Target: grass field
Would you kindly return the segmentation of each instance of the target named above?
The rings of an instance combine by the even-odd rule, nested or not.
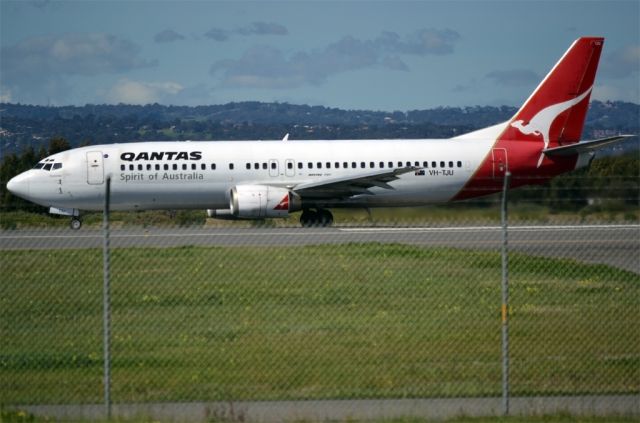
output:
[[[484,417],[478,418],[462,417],[444,420],[438,420],[439,423],[629,423],[638,422],[639,418],[617,416],[605,417],[586,417],[574,416],[567,414],[559,414],[557,415],[535,416],[524,417],[520,416],[504,417]],[[38,423],[42,422],[55,423],[63,423],[67,420],[60,420],[53,418],[45,418],[37,417],[23,411],[1,411],[0,417],[0,422],[7,423]],[[379,419],[367,421],[369,423],[429,423],[431,420],[416,418],[399,418],[397,419]],[[109,421],[112,423],[157,423],[157,420],[149,418],[122,419],[116,418]],[[349,419],[344,422],[353,423],[358,423],[359,420]],[[86,420],[74,420],[74,423],[84,423]],[[98,423],[102,422],[94,420],[85,422]],[[207,420],[211,423],[216,423],[216,420]],[[308,423],[314,423],[309,420]]]
[[[299,247],[190,247],[153,249],[131,248],[114,250],[112,260],[113,402],[221,400],[243,400],[471,396],[492,396],[500,393],[500,255],[490,252],[380,244],[347,244]],[[513,254],[511,258],[511,302],[512,390],[513,395],[640,393],[640,275],[604,266]],[[1,251],[0,252],[0,404],[51,403],[99,403],[102,397],[102,250]]]
[[[421,224],[435,225],[450,224],[460,225],[460,222],[499,224],[500,220],[499,198],[494,196],[484,205],[471,206],[467,203],[405,208],[374,208],[368,212],[362,209],[333,209],[336,225],[398,225],[403,226]],[[606,207],[602,206],[586,207],[580,210],[555,211],[546,206],[531,203],[521,202],[509,206],[511,223],[532,222],[552,224],[601,223],[638,223],[640,219],[640,211],[637,207],[625,206]],[[300,213],[293,213],[288,219],[270,219],[262,221],[229,221],[206,218],[205,210],[182,210],[173,211],[111,212],[111,222],[114,227],[131,225],[142,226],[183,226],[200,225],[234,227],[245,227],[255,225],[284,226],[299,226]],[[69,227],[69,217],[19,211],[1,211],[0,216],[0,229],[50,228]],[[102,212],[89,212],[82,215],[84,227],[99,228],[102,223]]]

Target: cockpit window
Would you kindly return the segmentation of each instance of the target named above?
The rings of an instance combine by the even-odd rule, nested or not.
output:
[[[52,163],[48,163],[44,165],[44,170],[49,171],[50,171],[53,164]]]
[[[53,170],[61,169],[62,167],[62,163],[54,163],[53,168]]]
[[[34,169],[39,169],[43,168],[44,164],[45,163],[37,163],[34,167]]]

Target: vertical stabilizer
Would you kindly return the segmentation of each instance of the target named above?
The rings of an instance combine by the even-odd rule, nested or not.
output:
[[[604,39],[600,37],[582,37],[575,41],[511,120],[498,140],[511,141],[518,140],[541,141],[540,148],[543,149],[578,142],[581,136]],[[541,165],[545,155],[541,153],[537,165]]]

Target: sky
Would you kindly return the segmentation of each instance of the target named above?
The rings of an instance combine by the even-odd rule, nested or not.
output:
[[[640,102],[640,1],[539,1],[520,0],[486,1],[196,1],[0,0],[0,102],[45,105],[124,104],[204,105],[243,101],[283,102],[350,109],[403,111],[443,106],[520,105],[576,38],[583,36],[605,36],[605,44],[592,99]]]

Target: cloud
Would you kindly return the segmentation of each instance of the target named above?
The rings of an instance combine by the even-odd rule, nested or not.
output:
[[[166,29],[154,35],[154,41],[157,43],[168,43],[184,39],[184,36],[170,29]]]
[[[156,103],[167,97],[173,96],[178,94],[185,89],[181,84],[173,82],[147,82],[135,81],[125,78],[118,81],[108,92],[105,97],[108,102],[113,103],[133,104],[140,105]]]
[[[232,30],[227,30],[219,28],[213,28],[204,34],[206,38],[209,38],[219,42],[227,41],[230,37],[235,35],[246,36],[250,36],[255,35],[259,36],[268,35],[277,35],[281,36],[289,34],[287,28],[280,24],[260,21],[254,21],[250,25]]]
[[[216,61],[209,70],[212,75],[221,74],[223,86],[263,88],[289,88],[305,85],[318,85],[324,83],[329,76],[349,71],[375,67],[381,67],[398,71],[409,71],[408,67],[399,55],[409,55],[420,56],[449,54],[453,52],[455,44],[460,37],[458,33],[452,30],[423,29],[403,38],[392,32],[383,32],[377,38],[370,40],[361,40],[351,36],[347,36],[323,48],[310,51],[298,51],[288,56],[278,49],[267,46],[257,46],[247,49],[239,59]]]
[[[532,71],[524,69],[512,69],[514,70],[495,71],[489,72],[486,77],[493,80],[496,84],[500,85],[513,87],[518,86],[528,86],[535,84],[541,80],[541,77]]]
[[[252,22],[249,26],[242,28],[237,29],[235,32],[241,35],[287,35],[288,31],[286,27],[277,23],[272,23],[256,21],[257,22]]]
[[[5,89],[4,87],[0,87],[0,103],[11,103],[12,101],[12,95],[11,90]]]
[[[205,37],[210,38],[216,41],[223,42],[221,41],[225,41],[229,38],[229,34],[228,31],[222,29],[216,28],[212,28],[212,29],[205,33]]]
[[[608,84],[595,84],[592,96],[592,100],[607,101],[624,101],[636,103],[640,102],[640,87],[637,86],[630,88],[626,86],[616,86]]]
[[[63,99],[71,88],[66,81],[68,77],[77,75],[88,76],[113,73],[120,73],[135,69],[144,68],[156,65],[156,62],[144,60],[140,56],[140,48],[130,41],[109,34],[99,33],[69,33],[56,35],[38,36],[25,39],[13,45],[2,47],[0,51],[0,72],[3,76],[3,84],[13,91],[15,96],[26,101],[43,102],[48,97]]]
[[[614,78],[625,78],[640,72],[640,45],[630,45],[617,50],[608,55],[602,63],[602,74],[607,77]]]

